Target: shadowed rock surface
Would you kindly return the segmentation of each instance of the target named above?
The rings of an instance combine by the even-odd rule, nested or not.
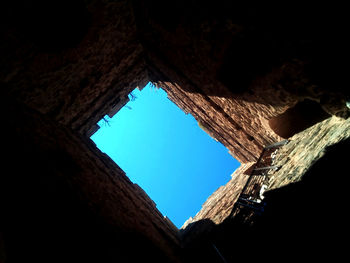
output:
[[[276,261],[293,252],[293,257],[320,258],[324,256],[341,256],[345,251],[340,241],[349,236],[345,213],[347,202],[345,178],[348,174],[346,155],[342,151],[348,149],[349,127],[349,94],[345,63],[347,59],[345,36],[347,21],[346,8],[333,4],[309,5],[300,1],[256,4],[233,1],[171,1],[83,0],[69,1],[18,0],[2,2],[0,10],[0,74],[3,145],[3,172],[0,177],[0,262],[70,262],[220,262],[219,252],[229,262],[235,261],[238,255],[246,255],[255,260],[262,255]],[[164,89],[170,99],[186,112],[192,114],[203,128],[213,137],[224,144],[241,165],[227,185],[220,188],[204,203],[202,208],[180,233],[157,209],[155,204],[140,187],[132,183],[118,166],[94,146],[89,137],[97,128],[96,123],[107,114],[113,115],[124,105],[130,92],[136,88],[142,88],[149,82]],[[279,170],[270,170],[265,209],[263,215],[229,217],[251,171],[244,168],[253,166],[266,146],[278,142],[284,138],[291,140],[276,153],[273,165],[279,166]],[[255,253],[249,253],[253,246]]]

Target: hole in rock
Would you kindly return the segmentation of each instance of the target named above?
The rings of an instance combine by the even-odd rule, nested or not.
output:
[[[283,138],[288,138],[310,127],[318,122],[322,121],[329,117],[329,114],[325,112],[322,108],[319,103],[312,101],[308,99],[303,100],[305,101],[298,102],[295,106],[288,109],[283,113],[269,120],[269,124],[272,130],[277,134]]]
[[[111,118],[105,116],[98,124],[101,128],[90,137],[96,144],[99,149],[111,157],[124,171],[131,181],[141,186],[155,203],[162,214],[167,216],[179,229],[189,217],[193,216],[200,210],[201,206],[212,193],[230,180],[230,176],[240,164],[232,157],[221,143],[210,137],[191,115],[185,113],[167,98],[165,90],[153,88],[150,83],[141,91],[135,89],[129,96],[130,101]]]

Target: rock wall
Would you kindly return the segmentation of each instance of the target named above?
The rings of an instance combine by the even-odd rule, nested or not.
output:
[[[215,191],[206,201],[202,206],[201,210],[192,218],[188,219],[180,229],[185,229],[192,223],[202,220],[208,219],[212,221],[213,223],[218,224],[222,223],[231,213],[235,202],[236,202],[248,178],[249,174],[249,168],[255,163],[246,163],[248,164],[243,164],[230,176],[232,177],[226,185],[222,186]]]
[[[266,133],[253,132],[255,127],[244,125],[247,123],[238,122],[230,116],[218,105],[209,97],[199,93],[187,93],[177,85],[162,82],[158,85],[166,90],[170,99],[182,109],[186,112],[191,114],[202,126],[204,126],[211,136],[224,144],[233,156],[241,163],[246,163],[257,159],[264,145],[274,140],[271,138],[263,138]],[[245,112],[237,110],[234,113],[249,121],[252,119],[246,108]],[[271,137],[278,138],[278,136],[271,134]],[[248,129],[251,132],[247,132]]]
[[[287,255],[290,259],[295,260],[302,258],[309,260],[333,259],[339,260],[347,254],[347,247],[341,239],[347,236],[349,230],[348,217],[344,210],[348,201],[347,194],[348,185],[346,181],[347,167],[347,156],[339,153],[346,152],[350,144],[350,140],[340,136],[341,141],[328,147],[324,153],[303,175],[298,181],[292,181],[279,188],[275,188],[264,194],[264,210],[257,213],[248,221],[239,216],[227,217],[222,223],[217,225],[207,218],[192,223],[184,231],[183,241],[192,260],[197,260],[203,262],[215,262],[224,259],[228,262],[234,262],[239,257],[248,257],[253,261],[260,260],[262,256],[269,259],[273,262],[278,262]],[[247,208],[250,214],[254,214],[254,209]],[[302,153],[301,146],[297,151]],[[300,170],[295,167],[295,171]],[[331,134],[323,134],[327,136]]]
[[[71,3],[67,1],[53,1],[51,7],[39,1],[34,6],[10,4],[5,8],[1,30],[2,45],[1,49],[2,57],[1,84],[6,92],[43,113],[83,134],[90,135],[96,124],[104,115],[110,113],[135,87],[142,87],[150,80],[165,88],[174,102],[188,110],[222,142],[241,163],[255,161],[263,146],[282,139],[269,128],[268,120],[284,112],[301,100],[308,98],[322,104],[326,111],[332,114],[344,113],[346,97],[341,94],[341,86],[332,87],[333,91],[319,79],[320,68],[316,54],[306,52],[312,47],[323,50],[317,25],[296,24],[299,34],[290,28],[288,17],[294,13],[289,10],[281,20],[281,25],[270,24],[266,19],[261,19],[260,9],[271,12],[267,6],[247,6],[243,3],[236,6],[221,1],[214,5],[194,2],[180,1],[171,8],[165,18],[156,11],[165,8],[164,3],[157,1],[95,1]],[[291,31],[291,36],[284,35],[279,31],[282,26]],[[315,33],[311,35],[303,34],[306,29],[312,29]],[[303,10],[299,19],[308,19]],[[321,65],[328,66],[325,59]]]
[[[132,184],[121,170],[95,147],[87,137],[96,129],[96,124],[105,114],[113,114],[125,101],[130,91],[151,81],[166,90],[170,99],[186,112],[191,113],[212,136],[223,143],[242,164],[229,183],[214,193],[189,225],[195,229],[208,233],[216,226],[223,229],[216,233],[216,244],[235,261],[231,243],[250,242],[240,225],[231,224],[227,219],[234,202],[245,181],[244,168],[257,159],[263,147],[282,139],[270,128],[269,120],[273,119],[274,127],[280,128],[286,118],[278,117],[305,99],[315,102],[332,117],[294,135],[275,161],[283,167],[271,176],[269,197],[270,209],[256,233],[250,232],[256,239],[271,233],[279,240],[284,240],[291,247],[291,243],[279,233],[281,228],[293,237],[304,234],[297,228],[303,226],[299,210],[310,217],[307,226],[313,228],[313,221],[319,221],[328,226],[323,214],[317,217],[324,207],[308,196],[310,190],[314,196],[321,195],[329,182],[337,189],[337,181],[323,176],[322,182],[312,179],[320,185],[321,191],[314,191],[313,184],[304,183],[304,177],[317,167],[315,174],[322,173],[323,154],[327,157],[331,151],[332,169],[325,170],[331,175],[335,169],[339,174],[344,174],[344,155],[339,155],[340,163],[337,162],[337,152],[329,150],[331,144],[341,144],[349,135],[349,90],[343,50],[341,37],[347,29],[341,19],[329,19],[328,14],[348,10],[337,5],[335,9],[329,4],[309,5],[296,1],[286,6],[262,2],[258,4],[220,0],[213,2],[179,0],[175,1],[79,0],[28,1],[20,0],[1,4],[0,15],[0,77],[5,154],[4,169],[1,180],[0,258],[8,258],[12,263],[32,259],[37,262],[88,261],[99,262],[182,261],[176,230],[158,211],[153,203],[138,186]],[[209,238],[205,247],[201,241],[188,261],[214,262],[217,255]],[[237,242],[231,241],[237,231],[242,232]],[[310,235],[317,237],[318,229],[314,228]],[[190,236],[202,239],[195,230]],[[327,207],[334,207],[334,203],[327,199]],[[259,255],[272,250],[267,246]],[[348,14],[339,14],[336,18],[345,18]],[[309,202],[317,206],[310,210]],[[245,244],[236,248],[245,249]],[[209,258],[207,251],[213,252]]]
[[[329,68],[329,57],[321,55],[323,50],[330,49],[324,41],[322,30],[328,27],[320,16],[314,12],[311,6],[297,4],[275,12],[272,4],[249,5],[224,1],[204,4],[199,8],[198,2],[179,1],[165,5],[162,1],[138,1],[133,4],[137,26],[141,43],[145,50],[145,59],[148,66],[150,80],[166,90],[173,101],[192,115],[208,129],[210,133],[227,147],[235,158],[244,163],[256,160],[264,146],[282,139],[269,126],[269,120],[278,116],[307,98],[320,104],[326,112],[332,115],[339,114],[349,115],[344,94],[348,92],[339,85],[333,85],[323,79],[339,73]],[[326,67],[329,75],[323,74]],[[164,7],[168,12],[161,12]],[[299,19],[295,21],[296,13]]]
[[[274,161],[274,165],[281,166],[281,169],[272,174],[269,181],[269,189],[276,189],[294,183],[301,181],[303,177],[312,166],[325,155],[329,147],[347,139],[350,138],[350,119],[346,120],[333,116],[289,138],[290,142],[281,148],[280,149]]]
[[[268,183],[266,196],[273,191],[302,181],[305,175],[312,167],[316,163],[326,154],[328,148],[350,138],[350,119],[345,120],[334,116],[322,121],[288,139],[288,144],[280,147],[274,156],[272,166],[282,167],[276,171],[272,169],[268,171]],[[246,182],[251,172],[249,168],[255,163],[242,164],[232,175],[232,179],[225,185],[216,190],[207,200],[202,206],[201,210],[194,217],[187,220],[182,229],[190,228],[186,231],[190,231],[191,225],[202,220],[209,220],[218,225],[229,219],[234,205]],[[329,180],[342,180],[339,175],[331,174]],[[336,191],[336,189],[332,189],[331,191]],[[320,177],[325,178],[321,174]],[[333,168],[327,167],[331,170]]]
[[[143,57],[143,48],[138,41],[133,11],[129,1],[90,1],[88,5],[80,1],[74,2],[68,1],[52,1],[50,6],[34,1],[33,6],[11,5],[4,9],[5,17],[3,18],[5,22],[1,28],[1,62],[3,66],[0,74],[1,84],[5,92],[44,114],[48,115],[53,119],[84,134],[105,115],[133,90],[137,87],[142,87],[147,84],[147,74]],[[72,35],[82,35],[74,42],[65,43],[63,39],[71,40],[68,29],[73,30]],[[62,31],[62,36],[57,34]]]
[[[11,110],[11,116],[2,116],[8,126],[4,134],[7,141],[3,144],[3,150],[7,152],[7,156],[3,158],[6,171],[0,178],[0,204],[2,213],[1,227],[8,259],[18,263],[24,258],[42,262],[59,262],[66,258],[77,261],[97,262],[96,260],[109,261],[121,260],[125,262],[134,262],[144,259],[178,262],[181,256],[177,230],[162,215],[157,209],[155,204],[139,186],[132,183],[121,169],[107,156],[99,151],[90,140],[73,133],[71,129],[67,128],[32,110],[19,104],[13,104],[8,101],[2,102],[2,109]]]

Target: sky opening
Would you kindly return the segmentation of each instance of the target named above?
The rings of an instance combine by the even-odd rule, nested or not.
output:
[[[131,181],[140,185],[157,205],[157,207],[163,215],[168,217],[179,229],[187,219],[194,216],[201,208],[201,206],[212,193],[231,179],[230,175],[240,166],[239,162],[232,157],[224,146],[212,138],[203,130],[199,126],[196,120],[190,114],[186,114],[171,101],[167,97],[165,90],[155,88],[150,83],[141,91],[135,89],[132,93],[133,99],[129,102],[112,118],[106,116],[97,124],[101,127],[91,138],[100,150],[110,156],[124,171]]]

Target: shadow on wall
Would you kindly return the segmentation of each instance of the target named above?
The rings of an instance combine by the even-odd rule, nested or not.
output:
[[[47,52],[57,52],[76,46],[82,39],[87,32],[90,22],[90,16],[86,8],[86,5],[83,0],[70,1],[68,0],[52,0],[54,1],[36,0],[29,1],[21,0],[15,0],[2,6],[3,9],[1,21],[12,26],[17,30],[17,35],[19,32],[19,37],[24,37],[24,41],[29,41],[42,51]]]
[[[349,237],[348,194],[348,178],[349,174],[347,153],[350,148],[350,138],[326,149],[326,153],[305,175],[302,181],[274,190],[265,193],[265,199],[266,205],[264,213],[260,216],[256,217],[253,225],[243,223],[240,219],[228,218],[221,225],[216,225],[208,219],[193,223],[183,237],[189,253],[194,259],[200,257],[201,262],[220,262],[218,253],[213,249],[213,243],[228,262],[234,262],[239,258],[248,258],[252,260],[258,260],[262,258],[267,258],[279,260],[286,257],[293,260],[306,259],[325,259],[340,260],[347,252],[346,241]]]
[[[312,126],[317,123],[326,119],[331,116],[324,111],[320,105],[316,102],[307,99],[298,103],[293,107],[287,109],[284,113],[269,120],[269,124],[272,130],[277,134],[283,138],[288,138]]]
[[[1,102],[1,112],[12,112],[2,116],[8,127],[2,131],[5,139],[2,144],[4,154],[2,158],[3,164],[0,178],[0,262],[133,262],[165,262],[169,261],[162,251],[149,237],[148,233],[118,227],[118,222],[110,222],[103,214],[104,207],[96,200],[89,198],[83,190],[89,183],[91,179],[78,160],[80,155],[89,156],[81,151],[86,148],[79,146],[80,141],[70,134],[68,129],[64,129],[42,115],[19,104],[14,104],[9,100]],[[72,144],[76,144],[76,153],[69,152],[66,139]],[[81,184],[78,178],[82,172],[86,181]],[[98,191],[97,187],[92,191]]]
[[[274,242],[275,247],[282,253],[292,249],[290,247],[298,247],[297,254],[312,257],[340,259],[346,252],[344,240],[349,239],[349,215],[347,211],[349,197],[348,196],[348,185],[347,183],[349,174],[348,161],[348,152],[350,148],[350,138],[333,146],[327,148],[324,156],[313,165],[300,182],[266,193],[266,210],[257,227],[258,232],[265,237],[271,237]]]
[[[341,28],[337,20],[325,19],[325,13],[340,12],[341,8],[320,4],[316,6],[299,1],[291,3],[259,3],[255,4],[233,1],[218,1],[205,3],[201,1],[178,1],[166,4],[162,1],[155,0],[143,5],[137,1],[133,3],[138,29],[144,36],[141,41],[148,55],[149,63],[157,68],[188,92],[228,98],[235,98],[275,106],[285,106],[287,98],[289,104],[307,97],[319,101],[325,97],[335,97],[331,104],[345,111],[345,104],[339,100],[339,94],[348,95],[346,73],[340,61],[342,57],[340,45],[333,49],[334,43],[340,43],[336,29]],[[159,78],[152,76],[152,81],[172,81],[163,77]]]

